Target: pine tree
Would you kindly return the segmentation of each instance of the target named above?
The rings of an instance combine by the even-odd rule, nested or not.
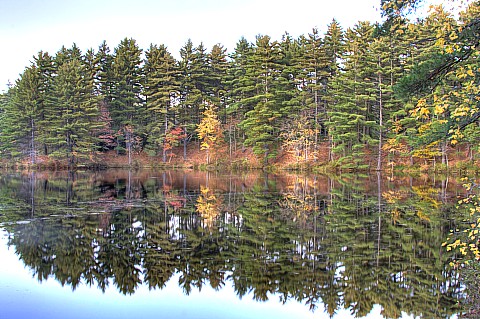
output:
[[[372,44],[372,53],[377,62],[375,69],[375,78],[374,76],[375,89],[372,93],[377,98],[372,108],[372,118],[375,122],[374,132],[372,132],[372,138],[376,139],[378,144],[377,153],[377,166],[376,168],[379,172],[382,168],[383,152],[385,129],[384,117],[386,119],[386,111],[392,108],[392,105],[387,105],[387,96],[392,94],[393,87],[389,83],[388,81],[391,70],[391,62],[388,47],[387,37],[378,37]]]
[[[305,50],[304,59],[305,69],[308,75],[307,79],[306,102],[308,106],[310,120],[313,124],[312,128],[315,132],[314,149],[316,151],[318,147],[319,133],[323,133],[325,136],[325,124],[327,111],[326,104],[324,100],[326,96],[325,92],[328,79],[328,71],[326,61],[325,47],[317,29],[313,29],[312,31],[305,40]]]
[[[73,60],[81,60],[82,58],[82,53],[80,49],[74,42],[72,46],[72,47],[67,49],[64,45],[58,52],[57,52],[54,59],[54,63],[57,70],[64,64],[69,62]]]
[[[335,101],[329,114],[329,128],[333,144],[333,151],[342,154],[341,158],[345,165],[357,169],[366,169],[364,158],[364,148],[372,144],[372,129],[375,125],[372,115],[372,107],[375,102],[374,70],[376,62],[371,53],[371,45],[374,28],[370,23],[361,22],[352,29],[348,29],[345,36],[346,44],[344,72],[340,73],[333,84]]]
[[[113,57],[110,53],[110,49],[105,41],[103,41],[98,50],[96,54],[96,58],[98,66],[98,72],[96,77],[96,81],[98,82],[99,95],[101,95],[105,104],[109,107],[111,106],[113,90],[113,84],[114,80],[113,75]]]
[[[329,120],[329,112],[332,110],[331,107],[335,102],[333,98],[333,82],[340,71],[340,64],[342,63],[342,59],[345,53],[345,49],[344,32],[338,22],[334,18],[329,25],[323,41],[328,73],[324,87],[324,95],[322,99],[325,105],[325,110],[327,113],[327,124]],[[328,161],[333,161],[333,148],[334,144],[333,139],[333,135],[330,131],[328,135],[329,143],[329,148]]]
[[[114,129],[114,124],[111,116],[114,87],[113,60],[114,58],[110,53],[110,49],[104,40],[98,49],[98,50],[95,56],[95,60],[98,70],[95,77],[95,82],[97,86],[99,101],[99,111],[100,113],[98,122],[102,124],[95,132],[96,135],[99,140],[100,149],[105,151],[114,149],[119,147],[118,142],[118,135]]]
[[[273,87],[275,92],[274,97],[279,107],[282,116],[289,117],[294,117],[302,112],[306,106],[302,96],[301,95],[301,90],[305,80],[306,70],[300,62],[303,58],[305,53],[304,49],[298,40],[294,40],[287,32],[282,39],[278,46],[277,68],[278,75],[275,80]]]
[[[39,123],[41,121],[39,109],[41,106],[41,78],[38,69],[33,65],[25,69],[25,70],[16,84],[8,93],[10,97],[9,101],[3,106],[1,139],[2,143],[2,153],[8,154],[9,157],[20,157],[27,156],[31,164],[35,164],[38,153],[39,144],[38,137],[41,127]]]
[[[175,60],[164,45],[158,46],[152,44],[146,53],[145,74],[145,85],[146,107],[147,113],[150,120],[147,126],[148,138],[147,137],[148,148],[157,155],[161,148],[163,156],[163,161],[166,161],[166,150],[165,146],[167,133],[176,123],[176,114],[178,111],[176,108],[176,100],[179,88],[178,81],[178,68]]]
[[[194,65],[196,58],[196,51],[190,38],[180,50],[180,55],[181,59],[179,63],[180,79],[180,102],[179,123],[183,128],[185,133],[185,137],[183,141],[184,150],[183,155],[184,160],[186,160],[187,142],[193,137],[193,133],[198,122],[198,118],[202,95],[198,88],[199,86],[197,82],[198,76],[195,70],[198,70],[198,66]]]
[[[145,149],[152,154],[162,154],[164,162],[172,147],[182,138],[185,160],[188,143],[192,140],[201,148],[201,143],[195,131],[204,118],[204,110],[212,103],[218,107],[217,114],[224,128],[231,156],[239,145],[252,148],[265,165],[281,151],[292,152],[299,161],[317,160],[322,139],[328,138],[332,152],[343,165],[356,169],[366,168],[366,154],[376,154],[377,169],[381,169],[384,153],[436,158],[441,156],[443,163],[448,164],[448,148],[464,142],[469,150],[474,150],[480,116],[478,98],[479,3],[474,1],[457,18],[441,7],[435,7],[427,18],[413,22],[406,20],[408,10],[413,9],[421,0],[392,1],[382,0],[384,23],[375,25],[363,21],[345,32],[334,19],[322,39],[317,29],[295,40],[286,32],[280,41],[274,41],[268,36],[258,36],[254,45],[242,38],[228,60],[224,47],[217,43],[209,53],[202,42],[196,47],[189,39],[180,51],[181,61],[176,61],[164,46],[151,45],[142,64],[142,51],[133,39],[124,39],[112,54],[104,41],[96,54],[92,49],[83,53],[75,43],[69,48],[63,46],[54,57],[40,51],[12,89],[3,95],[1,140],[3,155],[16,158],[27,157],[33,164],[42,154],[67,159],[72,164],[94,153],[95,149],[126,151],[131,164],[133,152]]]
[[[39,97],[38,104],[39,102],[38,115],[38,123],[40,127],[39,132],[38,139],[41,144],[42,154],[48,156],[49,152],[46,140],[49,136],[50,132],[55,129],[46,119],[46,114],[48,111],[48,102],[52,94],[52,84],[56,70],[54,58],[46,52],[40,51],[34,58],[34,64],[38,70],[40,76]]]
[[[324,40],[322,40],[317,29],[313,29],[311,33],[304,40],[305,53],[303,54],[304,58],[302,61],[303,67],[307,73],[306,82],[306,89],[301,88],[305,93],[305,101],[309,110],[305,115],[313,125],[311,129],[314,133],[313,138],[314,158],[317,158],[319,139],[327,137],[327,126],[330,96],[329,91],[333,77],[337,72],[337,57],[340,53],[340,49],[342,38],[342,32],[335,20],[330,26]]]
[[[281,71],[278,62],[279,58],[278,47],[278,43],[271,41],[269,36],[258,36],[255,49],[249,60],[247,74],[255,84],[255,96],[244,100],[245,103],[252,103],[253,109],[245,114],[245,119],[239,124],[245,131],[246,138],[244,142],[246,146],[252,146],[254,154],[262,158],[264,165],[268,164],[269,159],[273,158],[277,155],[279,143],[278,137],[279,133],[278,129],[280,124],[281,116],[281,107],[275,102],[275,82],[278,78]]]
[[[384,132],[385,142],[381,149],[388,151],[389,156],[396,158],[399,156],[407,156],[409,152],[407,145],[408,137],[411,130],[407,128],[415,125],[410,116],[408,116],[409,109],[409,105],[402,102],[395,93],[395,87],[400,79],[404,76],[413,65],[412,58],[416,55],[417,51],[414,45],[415,41],[411,37],[409,29],[411,26],[405,19],[393,18],[385,22],[381,27],[381,37],[388,47],[382,56],[387,60],[385,67],[386,74],[384,86],[385,104],[385,109],[387,112],[384,117],[385,121],[385,128]]]
[[[53,65],[51,57],[47,53],[39,52],[37,56],[34,56],[34,62],[30,67],[26,68],[20,79],[16,83],[15,87],[9,92],[11,98],[4,111],[4,126],[1,138],[5,152],[14,157],[18,157],[27,156],[32,164],[36,163],[37,156],[43,151],[47,155],[47,148],[45,142],[46,135],[52,128],[51,124],[45,121],[46,103],[47,98],[51,94],[50,85],[53,75]]]
[[[306,62],[306,40],[303,36],[298,40],[294,40],[287,32],[283,37],[279,45],[279,52],[280,56],[279,63],[279,74],[274,86],[275,96],[274,94],[275,103],[278,107],[282,118],[279,128],[279,137],[283,147],[282,151],[293,152],[297,159],[303,158],[305,162],[316,156],[316,126],[315,107],[311,107],[310,103],[310,98],[309,81],[312,74]]]
[[[253,105],[250,99],[255,93],[255,80],[246,73],[249,66],[249,62],[250,56],[253,52],[253,47],[244,37],[237,42],[235,50],[230,57],[231,61],[229,65],[226,84],[228,88],[227,96],[228,104],[227,114],[228,118],[227,122],[228,128],[229,152],[231,157],[233,151],[235,151],[238,143],[244,141],[244,132],[238,124],[245,119],[245,114],[249,111],[253,109]]]
[[[210,84],[211,77],[211,73],[212,69],[210,67],[209,58],[206,47],[201,42],[194,50],[193,58],[191,65],[191,73],[190,75],[195,87],[193,98],[195,102],[195,107],[197,108],[194,113],[195,117],[196,124],[200,123],[201,114],[206,108],[206,102],[212,98],[213,94],[213,88]]]
[[[144,124],[144,111],[142,95],[142,79],[143,75],[141,66],[142,62],[141,57],[142,50],[138,46],[135,40],[124,38],[115,50],[113,64],[113,74],[114,84],[112,98],[112,108],[111,113],[115,129],[120,131],[124,141],[119,141],[118,145],[124,145],[128,156],[128,164],[131,165],[134,148],[142,138],[142,124]]]
[[[0,95],[0,128],[1,126],[0,133],[0,153],[1,155],[1,150],[3,146],[1,137],[4,133],[5,129],[5,125],[2,125],[2,123],[6,123],[6,111],[11,102],[13,93],[13,85],[9,84],[8,89],[6,92],[1,92]]]
[[[226,50],[223,46],[219,44],[215,44],[212,49],[208,56],[209,68],[209,73],[208,82],[209,89],[211,96],[210,98],[212,103],[219,106],[219,110],[222,123],[226,123],[227,110],[226,91],[226,81],[228,64],[227,59]]]
[[[84,159],[90,157],[95,150],[95,146],[97,141],[92,134],[97,127],[97,120],[99,115],[97,100],[93,93],[93,75],[83,62],[74,57],[71,61],[66,61],[59,67],[57,75],[54,80],[53,85],[54,96],[50,103],[49,112],[46,119],[56,128],[47,142],[54,151],[51,156],[62,159],[65,158],[70,166],[76,164],[79,159]]]
[[[99,143],[98,136],[98,132],[109,128],[110,122],[108,121],[101,121],[100,118],[101,114],[100,109],[103,105],[103,98],[100,91],[99,75],[101,68],[100,61],[95,53],[93,49],[88,49],[82,58],[82,73],[84,101],[84,106],[86,114],[86,120],[91,126],[89,130],[92,139]],[[99,145],[95,145],[88,153],[91,155],[95,154]]]

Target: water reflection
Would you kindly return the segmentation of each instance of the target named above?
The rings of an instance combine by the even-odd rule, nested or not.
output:
[[[178,278],[178,284],[186,295],[207,285],[218,290],[231,283],[239,299],[251,291],[256,300],[263,301],[273,297],[284,301],[297,300],[313,310],[320,304],[330,316],[347,307],[355,317],[366,316],[376,304],[381,305],[383,317],[399,318],[402,312],[428,318],[447,318],[455,313],[455,299],[459,297],[459,284],[456,274],[444,266],[449,257],[440,245],[453,225],[455,196],[459,190],[454,181],[419,178],[383,179],[376,175],[367,177],[345,176],[340,179],[316,176],[249,174],[241,176],[203,173],[110,171],[95,173],[36,173],[3,175],[0,181],[1,221],[10,234],[9,242],[25,265],[31,268],[40,282],[52,277],[63,285],[69,285],[75,290],[81,282],[104,290],[113,284],[122,294],[133,294],[143,283],[151,289],[161,289],[173,278]]]

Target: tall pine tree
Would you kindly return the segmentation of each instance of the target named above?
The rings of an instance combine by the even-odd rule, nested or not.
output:
[[[166,162],[166,150],[165,146],[167,133],[173,128],[177,121],[176,117],[178,112],[177,107],[177,101],[179,88],[178,77],[178,67],[176,61],[164,45],[157,46],[152,44],[146,53],[145,74],[145,85],[146,107],[149,120],[147,126],[148,138],[147,136],[148,149],[157,155],[162,149],[163,161]]]
[[[112,105],[111,114],[115,129],[120,133],[118,143],[119,150],[124,147],[128,157],[128,164],[131,165],[134,148],[143,139],[142,130],[145,115],[142,94],[143,86],[142,88],[143,75],[141,66],[142,62],[141,56],[142,52],[134,39],[129,39],[125,38],[115,49],[113,63],[113,75],[114,83],[112,95]]]

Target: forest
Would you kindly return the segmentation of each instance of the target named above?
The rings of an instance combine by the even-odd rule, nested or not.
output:
[[[99,47],[82,52],[76,44],[61,48],[57,53],[38,52],[16,82],[0,95],[0,157],[7,163],[21,162],[31,166],[46,161],[57,161],[69,166],[105,161],[104,155],[124,156],[128,165],[133,165],[137,156],[147,156],[160,163],[189,162],[188,150],[195,149],[203,154],[204,163],[228,164],[248,160],[247,154],[254,156],[261,167],[273,165],[286,157],[290,167],[326,166],[352,170],[379,170],[400,165],[419,165],[448,167],[449,159],[456,157],[474,165],[478,158],[480,82],[480,2],[474,1],[455,14],[440,6],[432,8],[428,16],[413,21],[406,12],[419,1],[393,1],[381,0],[384,22],[375,24],[363,20],[345,30],[334,18],[322,34],[316,29],[295,39],[286,32],[278,41],[267,35],[258,35],[254,43],[240,38],[231,54],[219,43],[209,49],[188,39],[176,59],[164,44],[152,44],[144,51],[133,38],[125,38],[112,50],[105,41]]]

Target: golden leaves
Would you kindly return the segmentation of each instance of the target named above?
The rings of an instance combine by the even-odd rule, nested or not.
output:
[[[455,263],[462,262],[467,263],[470,259],[480,260],[480,251],[479,247],[480,239],[479,235],[480,231],[480,202],[478,198],[474,193],[464,198],[458,200],[458,209],[464,209],[469,216],[464,222],[460,224],[459,228],[450,231],[450,235],[442,245],[448,251],[457,251],[461,254],[462,258],[461,260],[456,260]],[[474,185],[472,182],[464,179],[463,187],[468,190],[471,190]],[[452,266],[455,265],[452,261]]]
[[[222,132],[221,123],[218,118],[213,106],[209,105],[203,113],[203,117],[201,121],[198,125],[196,131],[201,141],[200,150],[207,150],[207,157],[206,159],[208,165],[210,160],[209,150],[214,148],[221,142],[222,138]]]
[[[203,117],[196,130],[200,139],[202,140],[201,146],[201,150],[210,149],[221,136],[221,124],[219,120],[215,111],[209,106],[203,113]]]
[[[400,200],[405,198],[405,194],[401,193],[403,192],[388,190],[390,191],[387,191],[382,193],[382,197],[387,203],[392,204],[397,202]]]
[[[449,36],[449,38],[452,42],[453,41],[459,38],[458,37],[458,36],[456,32],[454,31],[452,31]]]
[[[221,207],[222,205],[221,198],[216,196],[208,187],[201,186],[200,188],[201,194],[197,197],[196,209],[197,213],[203,218],[206,226],[210,228],[213,227],[215,221],[220,213]]]

